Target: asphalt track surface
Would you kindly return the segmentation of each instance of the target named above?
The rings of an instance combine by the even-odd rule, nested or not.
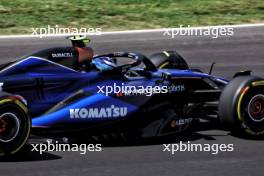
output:
[[[264,169],[263,164],[264,146],[263,139],[252,139],[239,137],[232,135],[226,131],[212,129],[208,125],[195,132],[180,138],[174,138],[163,140],[158,140],[149,142],[133,143],[129,145],[116,144],[105,146],[102,152],[90,152],[85,155],[81,155],[77,152],[47,152],[42,155],[35,152],[30,152],[30,149],[23,151],[20,155],[8,160],[0,161],[0,176],[18,175],[22,176],[26,175],[30,176],[45,175],[67,176],[74,175],[88,175],[95,176],[99,175],[114,176],[124,175],[128,176],[143,175],[156,176],[179,175],[199,175],[208,176],[213,175],[217,176],[230,175],[263,175]],[[217,62],[213,74],[225,76],[231,78],[236,71],[245,70],[253,70],[254,74],[264,76],[264,27],[251,27],[245,28],[235,29],[233,37],[221,37],[217,39],[213,39],[210,37],[203,37],[179,36],[173,39],[159,32],[131,34],[92,36],[92,44],[97,54],[106,53],[116,51],[139,51],[147,55],[164,50],[176,50],[183,55],[192,67],[199,67],[208,72],[211,62]],[[0,63],[6,62],[39,49],[54,46],[69,45],[68,41],[61,38],[26,38],[22,39],[0,39]],[[212,144],[234,144],[234,152],[221,152],[216,155],[211,154],[208,152],[177,152],[173,155],[168,152],[163,152],[163,143],[178,143],[180,140],[203,144],[207,143]]]

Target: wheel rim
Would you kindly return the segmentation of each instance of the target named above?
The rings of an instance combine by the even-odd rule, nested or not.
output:
[[[19,132],[20,128],[20,122],[18,118],[15,114],[11,113],[5,113],[0,116],[0,142],[6,143],[11,141],[16,138]]]
[[[264,120],[264,95],[258,94],[251,98],[250,102],[249,100],[248,108],[248,112],[249,116],[252,120],[256,122],[260,122]]]

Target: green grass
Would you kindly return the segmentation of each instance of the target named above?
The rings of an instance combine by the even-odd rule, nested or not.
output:
[[[264,4],[263,0],[174,0],[47,0],[43,1],[35,0],[0,0],[0,34],[28,34],[32,33],[31,28],[47,27],[47,25],[63,27],[86,27],[101,28],[105,31],[121,30],[154,28],[177,27],[181,25],[187,26],[188,25],[194,26],[209,25],[234,24],[243,23],[255,23],[264,22]]]

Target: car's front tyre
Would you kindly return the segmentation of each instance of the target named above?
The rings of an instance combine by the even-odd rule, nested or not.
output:
[[[251,76],[239,76],[230,82],[224,89],[220,98],[219,109],[219,114],[220,120],[224,126],[228,128],[232,131],[241,131],[248,134],[256,136],[263,135],[264,133],[264,80],[260,78]]]
[[[8,96],[4,96],[0,97],[0,156],[6,156],[14,154],[20,150],[26,143],[28,139],[30,134],[31,124],[31,120],[28,114],[28,111],[26,105],[22,102],[20,97],[9,95]]]

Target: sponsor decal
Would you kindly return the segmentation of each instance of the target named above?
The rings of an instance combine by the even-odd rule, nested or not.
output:
[[[73,53],[52,53],[52,57],[55,58],[67,57],[65,58],[69,57],[73,57]]]
[[[172,86],[168,86],[168,91],[169,93],[178,92],[184,92],[186,89],[184,85],[170,85]]]
[[[191,124],[191,123],[193,120],[193,118],[186,118],[184,119],[179,119],[175,121],[175,125],[178,126],[186,125],[187,124]]]
[[[124,117],[126,116],[128,112],[128,108],[126,107],[118,107],[114,105],[109,106],[111,107],[94,108],[90,108],[70,109],[70,118],[73,119],[79,119],[96,118],[113,118]]]

